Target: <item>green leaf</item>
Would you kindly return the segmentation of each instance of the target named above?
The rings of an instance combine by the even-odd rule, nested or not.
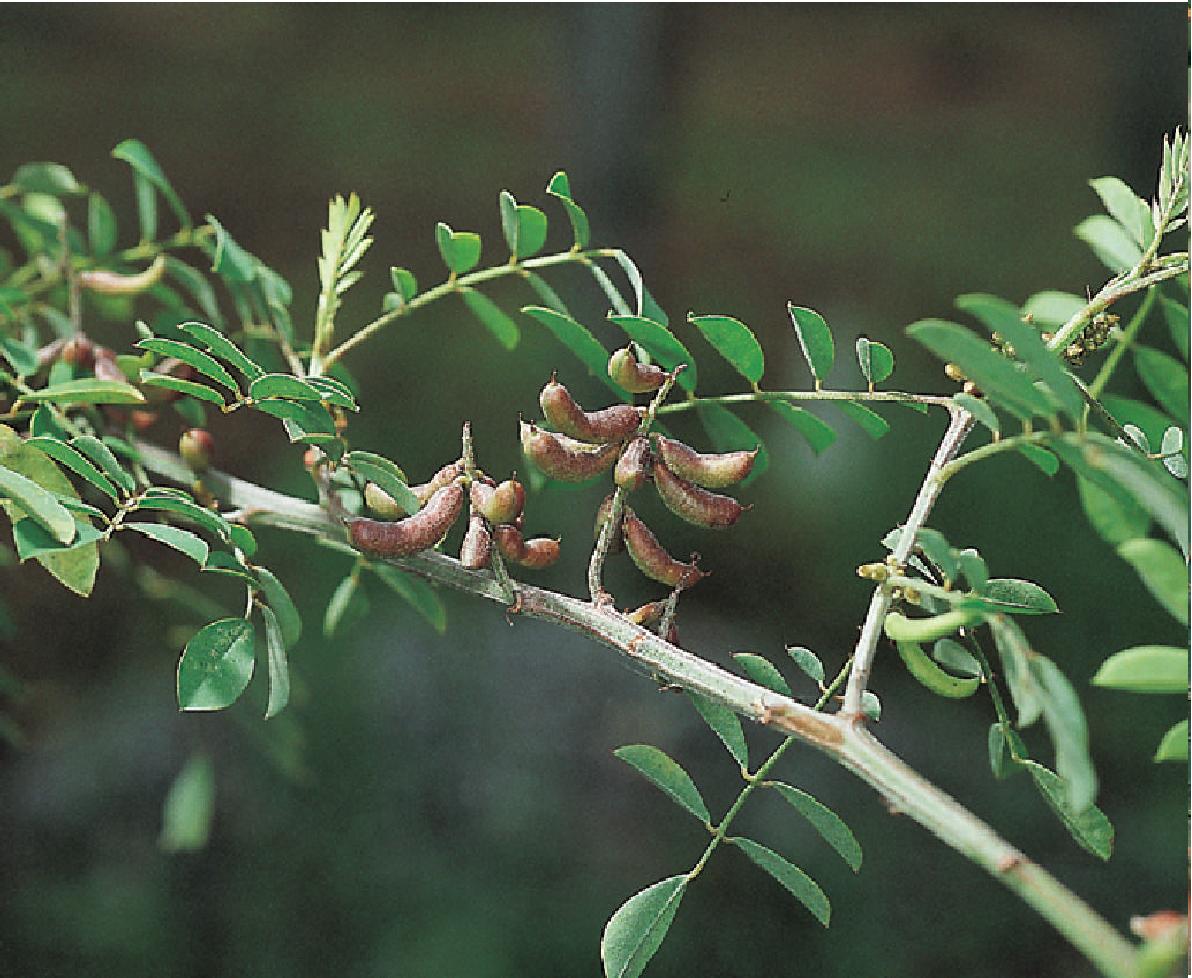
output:
[[[510,350],[515,349],[521,336],[517,324],[484,294],[470,287],[463,287],[459,292],[465,304],[473,314],[492,334],[505,349]]]
[[[129,164],[133,171],[158,190],[172,210],[183,227],[190,227],[191,220],[180,198],[167,179],[161,167],[145,145],[136,139],[127,139],[118,144],[112,151],[112,156]]]
[[[537,273],[523,269],[525,280],[545,304],[549,308],[558,313],[572,318],[569,309],[555,290]]]
[[[155,387],[175,391],[190,397],[222,407],[226,405],[225,397],[217,391],[203,384],[165,374],[157,373],[150,370],[142,370],[140,374],[140,382],[142,386]]]
[[[987,566],[979,552],[972,548],[966,548],[955,553],[959,571],[972,589],[978,590],[985,585],[989,578]]]
[[[1134,345],[1134,365],[1145,386],[1158,403],[1173,417],[1184,425],[1188,425],[1190,388],[1188,369],[1174,358],[1167,354],[1149,347]]]
[[[1143,248],[1148,247],[1154,236],[1154,227],[1149,206],[1131,190],[1129,186],[1116,177],[1103,177],[1090,180],[1089,183],[1100,198],[1109,214],[1128,231],[1132,239]]]
[[[246,688],[252,676],[255,662],[253,629],[249,622],[240,618],[226,618],[206,625],[187,643],[179,662],[177,677],[177,697],[180,708],[187,711],[204,711],[224,709],[236,701]]]
[[[187,497],[176,494],[163,494],[150,489],[137,503],[135,510],[162,511],[179,515],[192,522],[221,540],[230,541],[231,537],[229,523],[218,513],[200,505]]]
[[[589,262],[584,265],[605,294],[611,304],[613,312],[620,315],[632,315],[632,309],[625,300],[620,290],[607,273],[596,262]]]
[[[816,415],[785,400],[767,398],[766,403],[806,439],[814,454],[819,455],[835,441],[836,435],[834,429]]]
[[[328,412],[321,404],[303,403],[280,399],[271,399],[257,402],[254,406],[258,411],[280,419],[287,424],[287,432],[291,441],[299,441],[308,436],[327,436],[328,440],[335,441],[335,428],[334,421]]]
[[[1048,290],[1034,294],[1026,300],[1022,308],[1023,316],[1029,316],[1034,325],[1042,327],[1060,327],[1085,308],[1087,301],[1079,296],[1069,293]]]
[[[823,891],[812,879],[776,852],[748,838],[734,837],[728,840],[740,849],[757,865],[768,873],[793,895],[825,928],[830,924],[830,903]]]
[[[1166,296],[1160,295],[1159,301],[1174,344],[1184,359],[1189,360],[1189,311],[1187,307],[1179,302]]]
[[[178,325],[178,329],[205,345],[211,353],[229,363],[251,382],[265,374],[264,369],[253,361],[230,340],[215,328],[205,324],[194,322],[187,322]]]
[[[204,565],[210,552],[206,542],[190,531],[167,524],[155,523],[125,522],[121,527],[138,532],[151,539],[175,549],[194,560],[200,567]]]
[[[27,402],[52,402],[59,405],[76,404],[143,404],[146,398],[133,386],[117,381],[101,380],[94,378],[82,378],[53,384],[28,394],[21,394],[20,399]]]
[[[257,543],[254,535],[246,526],[239,524],[229,524],[229,535],[234,546],[241,550],[246,558],[251,558],[257,552]]]
[[[962,392],[954,395],[953,400],[961,407],[968,411],[979,422],[995,435],[1000,432],[1000,425],[995,412],[989,406],[985,400],[966,393]]]
[[[1128,497],[1121,498],[1102,489],[1085,477],[1078,474],[1076,478],[1079,497],[1087,519],[1099,536],[1111,545],[1117,545],[1146,534],[1151,522],[1146,510]]]
[[[1189,689],[1189,650],[1170,646],[1144,645],[1129,648],[1116,653],[1104,661],[1091,681],[1096,686],[1140,693],[1184,693]]]
[[[357,450],[347,453],[342,462],[366,481],[374,483],[390,496],[409,514],[417,512],[420,507],[419,500],[409,488],[404,472],[394,463],[377,454]]]
[[[619,249],[611,249],[608,253],[620,266],[625,274],[635,295],[635,306],[631,309],[625,310],[626,314],[631,313],[641,316],[646,315],[645,308],[646,291],[640,271],[635,263],[627,253]],[[660,313],[661,309],[655,309],[655,313]],[[656,320],[661,321],[659,317],[655,315]],[[589,268],[595,268],[594,264]]]
[[[140,244],[149,244],[156,239],[158,231],[158,220],[157,197],[153,184],[141,175],[134,172],[132,177],[140,234]]]
[[[787,647],[787,651],[799,669],[819,685],[824,684],[825,676],[823,664],[817,655],[809,648],[797,647]]]
[[[358,577],[353,573],[345,577],[337,586],[328,603],[323,620],[323,633],[326,638],[333,637],[346,615],[353,602],[357,602],[361,600],[358,584]]]
[[[748,768],[748,752],[746,740],[739,718],[732,710],[720,703],[707,697],[688,691],[688,695],[699,714],[724,745],[743,770]]]
[[[1144,537],[1123,542],[1118,548],[1118,554],[1132,566],[1155,599],[1181,624],[1188,625],[1189,583],[1188,566],[1175,550],[1164,542]]]
[[[803,355],[818,385],[826,378],[834,363],[835,349],[833,337],[830,329],[820,314],[808,308],[796,306],[788,301],[788,311]]]
[[[997,333],[1013,347],[1014,357],[1026,365],[1033,377],[1044,383],[1054,396],[1058,405],[1075,421],[1083,416],[1084,402],[1080,392],[1056,353],[1048,349],[1038,329],[1022,322],[1019,311],[1013,304],[996,296],[980,293],[961,295],[956,300],[956,306],[976,318],[993,333]]]
[[[1035,722],[1043,712],[1042,691],[1030,666],[1030,659],[1035,653],[1031,650],[1024,634],[1012,620],[1003,616],[997,616],[989,621],[1001,659],[1006,682],[1018,715],[1018,727],[1025,728]]]
[[[778,669],[767,659],[757,654],[746,652],[733,653],[733,657],[752,682],[778,693],[789,697],[793,695],[791,689]]]
[[[219,275],[230,285],[236,286],[245,285],[256,280],[260,264],[256,258],[239,245],[213,215],[207,213],[205,220],[215,231],[215,244],[212,256],[212,271]]]
[[[115,485],[88,459],[72,446],[55,438],[46,436],[37,436],[26,439],[26,445],[36,449],[70,469],[106,495],[114,502],[118,502],[118,493]]]
[[[256,567],[256,573],[266,603],[276,618],[285,648],[290,648],[299,640],[302,628],[300,615],[290,595],[279,579],[268,568]]]
[[[995,400],[1019,417],[1025,420],[1037,415],[1050,417],[1053,413],[1045,397],[1033,384],[1028,376],[1019,370],[1006,358],[992,350],[988,344],[971,331],[948,321],[929,319],[920,321],[906,328],[908,334],[926,346],[941,359],[955,363],[990,398]]]
[[[558,199],[566,210],[573,230],[574,242],[574,248],[579,249],[586,248],[590,239],[590,226],[585,211],[572,199],[568,176],[564,171],[559,170],[551,179],[546,188],[546,193]]]
[[[1024,443],[1016,447],[1017,451],[1029,460],[1048,476],[1052,477],[1058,473],[1060,465],[1058,458],[1051,452],[1044,448],[1030,443]]]
[[[856,342],[856,352],[859,366],[871,389],[875,385],[885,380],[892,374],[894,367],[894,357],[891,351],[885,345],[875,341],[871,341],[865,337],[859,337]]]
[[[900,641],[896,643],[901,658],[912,676],[922,685],[939,696],[957,699],[969,697],[979,689],[981,683],[979,678],[959,678],[951,675],[929,658],[917,642]]]
[[[1049,614],[1058,612],[1058,608],[1054,600],[1046,590],[1032,582],[1016,579],[990,578],[978,592],[986,601],[993,602],[1003,606],[1000,610],[1013,614]]]
[[[980,663],[958,642],[949,638],[944,638],[935,642],[932,651],[932,657],[942,665],[947,667],[951,672],[966,677],[980,677],[982,673]]]
[[[1028,758],[1027,751],[1018,733],[1007,723],[993,723],[989,729],[988,747],[991,769],[995,777],[1000,780],[1011,776],[1024,769],[1020,762]]]
[[[862,429],[869,437],[875,440],[879,439],[890,431],[890,425],[880,414],[864,405],[851,401],[834,401],[833,406]]]
[[[12,530],[18,558],[22,563],[26,560],[58,555],[88,547],[94,548],[95,544],[101,540],[103,535],[88,522],[76,518],[77,532],[70,544],[63,544],[33,519],[25,518],[14,521]]]
[[[257,401],[276,398],[304,401],[323,401],[323,395],[320,390],[303,380],[288,374],[268,373],[258,378],[251,383],[249,390],[249,396]]]
[[[236,578],[254,587],[258,586],[258,581],[255,573],[245,566],[233,555],[220,551],[212,551],[202,571],[215,573]]]
[[[672,799],[677,804],[706,824],[710,822],[710,816],[703,798],[692,780],[679,764],[658,748],[648,745],[628,745],[615,750],[614,755],[634,768]]]
[[[606,978],[638,978],[663,942],[684,894],[688,880],[687,875],[677,875],[658,882],[636,894],[620,907],[607,923],[601,939],[601,957]]]
[[[89,197],[88,206],[88,240],[91,254],[97,257],[105,257],[113,251],[117,242],[117,221],[113,210],[105,198],[93,192]]]
[[[1176,724],[1167,731],[1161,740],[1154,757],[1156,762],[1173,760],[1187,762],[1189,757],[1189,721],[1185,719]]]
[[[1048,804],[1061,820],[1078,844],[1094,855],[1106,861],[1112,856],[1114,836],[1113,826],[1101,810],[1093,804],[1079,813],[1073,810],[1068,801],[1068,794],[1063,780],[1047,768],[1031,760],[1023,760],[1022,764],[1030,773],[1036,786]]]
[[[519,205],[511,193],[503,190],[499,196],[499,202],[503,233],[513,257],[519,260],[532,256],[542,249],[547,237],[547,219],[545,214],[537,208],[527,205]]]
[[[79,184],[69,168],[61,164],[50,162],[36,162],[22,165],[15,172],[10,182],[17,187],[20,193],[44,194],[56,197],[68,197],[80,195],[87,191]]]
[[[11,365],[17,376],[21,377],[28,376],[36,372],[39,366],[36,350],[23,342],[7,335],[0,335],[0,355]]]
[[[436,241],[443,260],[450,272],[456,275],[466,273],[478,264],[481,254],[481,237],[473,232],[457,232],[444,222],[439,222],[436,226]]]
[[[1164,431],[1160,449],[1164,466],[1176,479],[1185,480],[1188,476],[1188,466],[1184,453],[1184,434],[1182,429],[1176,426],[1171,426]]]
[[[29,517],[42,527],[60,544],[70,544],[75,538],[77,532],[75,519],[54,494],[31,479],[0,464],[0,495],[12,500]]]
[[[570,317],[541,306],[525,306],[521,311],[549,329],[556,339],[582,362],[591,374],[616,393],[623,400],[628,399],[628,395],[613,383],[607,372],[608,352],[586,327]]]
[[[1092,803],[1096,795],[1097,781],[1088,749],[1087,723],[1078,696],[1068,680],[1052,660],[1037,654],[1028,661],[1042,691],[1044,720],[1056,752],[1056,771],[1066,785],[1069,807],[1072,812],[1084,812]]]
[[[1148,403],[1116,395],[1107,395],[1102,398],[1102,403],[1114,418],[1124,425],[1131,424],[1140,429],[1146,436],[1149,443],[1161,444],[1164,433],[1171,424],[1171,420],[1166,413]]]
[[[214,808],[215,783],[212,761],[204,754],[196,752],[189,759],[172,783],[163,805],[161,833],[158,842],[160,848],[168,852],[198,851],[205,847],[209,837]]]
[[[959,565],[955,551],[940,531],[924,527],[917,531],[915,538],[915,546],[943,575],[946,580],[954,583],[959,573]]]
[[[821,836],[844,860],[854,872],[858,872],[862,862],[862,850],[852,831],[838,815],[809,794],[783,782],[775,782],[770,785],[797,811],[802,814]]]
[[[305,383],[314,388],[321,394],[321,402],[339,406],[355,412],[359,409],[352,391],[344,384],[328,376],[311,376],[304,378]]]
[[[754,385],[761,381],[764,371],[764,353],[752,330],[742,322],[732,317],[717,315],[689,316],[688,321],[697,327],[709,343],[747,380]]]
[[[1076,237],[1088,244],[1098,259],[1108,268],[1115,273],[1123,272],[1135,266],[1142,257],[1142,250],[1134,241],[1128,231],[1116,221],[1106,215],[1095,215],[1080,222],[1073,231]]]
[[[193,367],[199,372],[227,388],[234,394],[239,394],[239,387],[235,380],[222,365],[209,355],[187,344],[167,339],[155,338],[138,341],[137,346],[151,351],[162,356],[175,358]]]
[[[747,451],[758,450],[752,470],[741,485],[749,485],[763,474],[769,468],[769,454],[763,442],[749,426],[731,411],[722,405],[712,402],[697,403],[697,414],[716,452]]]
[[[609,315],[609,320],[623,330],[628,337],[640,346],[664,369],[671,370],[683,363],[686,367],[677,380],[678,385],[689,393],[695,393],[698,374],[695,359],[683,343],[668,329],[660,323],[646,317]]]
[[[269,677],[269,692],[266,710],[264,716],[267,720],[280,713],[288,703],[290,695],[290,682],[289,667],[286,651],[286,644],[277,617],[269,606],[263,604],[260,609],[263,617],[265,628]]]
[[[395,291],[401,298],[403,303],[407,303],[417,295],[418,290],[416,277],[411,271],[403,267],[391,266],[390,271],[391,280]]]
[[[440,634],[444,634],[447,626],[446,608],[438,594],[427,582],[411,574],[406,573],[391,565],[380,563],[369,563],[369,568],[392,590],[420,615]]]
[[[165,256],[167,274],[177,282],[193,297],[200,312],[214,322],[220,322],[222,318],[215,292],[210,281],[203,273],[178,259],[169,255]]]
[[[861,707],[863,715],[872,722],[879,722],[881,714],[881,704],[879,698],[871,691],[867,690],[862,694],[861,703]]]

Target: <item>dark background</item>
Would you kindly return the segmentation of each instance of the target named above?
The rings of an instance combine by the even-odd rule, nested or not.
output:
[[[767,350],[767,386],[807,384],[784,313],[786,299],[818,308],[837,329],[839,387],[858,382],[849,351],[861,332],[896,348],[898,389],[947,391],[937,363],[900,334],[914,318],[949,315],[956,293],[987,290],[1018,301],[1039,289],[1094,290],[1107,275],[1069,229],[1097,206],[1086,179],[1115,173],[1149,196],[1163,134],[1186,116],[1186,11],[1182,5],[1014,6],[493,6],[17,6],[0,9],[0,176],[27,160],[58,159],[113,199],[133,226],[127,170],[107,153],[128,135],[147,142],[195,214],[210,212],[295,285],[295,322],[311,321],[319,230],[330,194],[355,190],[377,211],[376,242],[340,319],[341,330],[375,316],[390,264],[409,265],[428,286],[441,274],[431,232],[436,219],[485,235],[487,261],[502,260],[496,198],[502,187],[548,210],[563,248],[565,220],[540,191],[554,170],[565,167],[602,243],[626,246],[675,322],[688,310],[732,313],[755,327]],[[656,742],[689,768],[718,812],[739,786],[732,765],[681,697],[661,695],[599,647],[447,593],[451,625],[444,637],[374,588],[371,614],[330,642],[318,635],[322,608],[349,561],[293,537],[261,531],[262,557],[292,588],[306,617],[291,710],[263,726],[260,689],[227,715],[179,716],[172,695],[177,652],[201,620],[168,602],[149,602],[109,560],[90,603],[71,598],[33,567],[0,578],[18,628],[4,661],[29,687],[14,712],[28,743],[0,754],[0,973],[7,975],[286,976],[596,975],[602,923],[636,889],[689,867],[703,847],[700,829],[610,755],[621,743]],[[1024,780],[994,783],[985,759],[988,700],[936,701],[883,654],[875,673],[887,742],[1125,928],[1129,915],[1185,905],[1185,773],[1148,759],[1182,704],[1091,689],[1087,681],[1105,656],[1129,644],[1182,641],[1178,630],[1082,519],[1068,474],[1048,480],[1024,459],[1002,457],[952,483],[932,523],[985,555],[994,574],[1042,581],[1066,613],[1027,623],[1032,640],[1074,680],[1090,718],[1103,807],[1118,827],[1117,853],[1106,867],[1076,847]],[[826,933],[773,882],[732,851],[717,857],[688,895],[650,975],[1088,975],[1092,968],[1013,896],[809,749],[792,750],[781,771],[848,818],[866,851],[859,878],[774,798],[750,803],[740,829],[795,858],[833,898],[833,929]],[[721,664],[739,648],[782,658],[782,642],[815,647],[834,671],[854,641],[870,591],[853,568],[882,555],[877,540],[906,514],[943,420],[890,409],[895,432],[877,444],[827,410],[841,437],[819,460],[793,435],[750,413],[775,457],[770,475],[740,494],[755,507],[731,534],[713,538],[667,524],[659,531],[678,553],[699,547],[715,576],[683,602],[684,644]],[[455,455],[460,421],[474,420],[482,464],[498,473],[518,465],[514,423],[556,365],[582,402],[598,405],[602,390],[524,316],[522,348],[508,355],[449,301],[392,329],[348,361],[365,390],[353,443],[394,456],[417,478]],[[215,758],[218,805],[210,847],[173,857],[157,849],[161,802],[174,775],[197,745]],[[217,429],[224,467],[297,493],[308,490],[297,459],[269,426],[240,418]],[[599,494],[548,491],[530,501],[530,530],[563,534],[565,559],[542,580],[581,594],[589,520]],[[606,303],[584,276],[552,279],[589,325],[598,328]],[[654,594],[620,561],[609,574],[622,606]],[[693,339],[706,389],[734,390],[735,380]],[[238,613],[235,587],[201,582],[223,613]],[[160,571],[195,579],[181,562],[144,550]],[[512,310],[528,295],[500,287],[492,295]],[[1029,731],[1036,756],[1050,760],[1043,731]],[[757,757],[774,738],[754,733]],[[1128,365],[1117,383],[1137,389]]]

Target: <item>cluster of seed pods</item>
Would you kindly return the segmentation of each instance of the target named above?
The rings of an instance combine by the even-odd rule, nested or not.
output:
[[[731,497],[712,491],[737,483],[750,473],[758,451],[703,454],[678,441],[656,434],[648,438],[642,429],[647,409],[621,403],[595,411],[585,411],[553,374],[540,396],[541,409],[553,431],[521,421],[521,440],[524,453],[546,476],[566,482],[584,482],[612,468],[617,487],[627,495],[651,481],[665,506],[685,521],[704,528],[724,528],[734,524],[746,508]],[[633,510],[625,506],[618,525],[608,537],[611,552],[623,545],[644,575],[673,589],[686,589],[706,575],[692,562],[682,562],[671,556]],[[630,347],[615,352],[608,362],[608,376],[629,393],[648,393],[660,389],[669,375],[658,366],[639,363]],[[597,514],[595,532],[598,540],[613,510],[613,496],[606,497]]]
[[[546,537],[526,539],[523,535],[525,492],[521,483],[511,477],[497,484],[484,477],[478,477],[470,486],[471,510],[468,527],[460,552],[461,563],[470,569],[479,569],[490,566],[494,544],[502,558],[527,569],[536,570],[545,568],[556,562],[560,553],[560,540]]]

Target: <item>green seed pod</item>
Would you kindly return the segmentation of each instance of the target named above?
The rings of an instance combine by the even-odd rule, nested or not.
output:
[[[208,469],[214,450],[214,440],[210,433],[204,429],[192,428],[187,430],[180,436],[178,450],[179,454],[193,472],[200,473]]]
[[[474,511],[469,518],[468,527],[462,542],[459,559],[462,565],[469,569],[481,569],[488,566],[491,558],[492,536],[482,516]]]
[[[656,434],[654,444],[658,456],[670,471],[684,479],[709,489],[723,488],[741,481],[751,472],[759,449],[716,454],[703,454],[678,441]]]
[[[639,436],[633,439],[621,454],[614,469],[614,480],[619,487],[629,492],[636,491],[648,479],[651,467],[649,444],[647,439]]]
[[[77,280],[80,287],[98,293],[110,295],[132,295],[142,293],[158,283],[162,278],[166,268],[166,262],[164,256],[159,255],[147,269],[137,274],[125,275],[105,270],[95,270],[83,271],[78,274]]]
[[[462,511],[465,493],[457,482],[437,490],[418,513],[400,520],[390,522],[361,518],[350,519],[346,521],[352,546],[371,556],[386,557],[406,556],[432,547],[445,535]]]
[[[615,443],[596,446],[543,430],[534,425],[521,422],[521,442],[525,455],[546,475],[557,480],[569,482],[582,482],[601,474],[614,464],[620,452],[620,446]]]
[[[654,601],[635,609],[624,613],[624,617],[633,623],[646,628],[652,628],[660,622],[665,609],[665,601]]]
[[[522,556],[518,562],[520,566],[533,570],[543,569],[555,563],[559,557],[561,550],[560,541],[555,539],[542,537],[534,538],[524,542]]]
[[[644,415],[644,409],[625,404],[618,404],[593,412],[586,412],[574,400],[566,388],[553,376],[540,394],[540,404],[547,420],[563,434],[584,441],[601,443],[618,442],[632,435],[638,428]]]
[[[733,498],[708,491],[674,474],[664,465],[655,465],[653,471],[655,488],[664,504],[676,515],[688,522],[706,528],[723,528],[733,525],[746,509]]]
[[[367,508],[375,515],[388,520],[399,519],[407,515],[404,509],[397,503],[395,499],[379,486],[369,481],[364,488],[363,496]]]
[[[605,497],[597,511],[594,526],[593,541],[599,540],[601,532],[610,515],[614,496],[610,494]],[[619,524],[612,532],[609,543],[608,553],[619,553],[624,546]]]
[[[694,560],[690,563],[682,563],[668,554],[651,531],[630,509],[626,508],[623,516],[622,529],[626,547],[634,563],[645,576],[673,588],[688,588],[706,576],[695,564]]]
[[[665,381],[667,373],[656,365],[639,363],[630,347],[625,347],[614,352],[607,363],[608,375],[616,384],[629,393],[637,394],[653,392],[659,389]]]
[[[928,656],[917,642],[909,641],[897,641],[897,645],[900,655],[912,676],[931,691],[945,698],[965,698],[972,695],[980,688],[981,681],[980,677],[962,678],[953,676],[947,672]]]
[[[521,513],[524,507],[525,495],[524,489],[520,483],[511,478],[494,487],[479,481],[473,482],[471,488],[471,503],[473,508],[492,524],[506,524],[513,523]]]
[[[897,612],[892,612],[887,615],[884,622],[884,630],[887,637],[896,642],[926,642],[950,636],[960,628],[970,624],[977,619],[973,612],[954,610],[936,616],[924,618],[909,618]]]
[[[461,463],[457,461],[443,466],[427,483],[409,487],[421,505],[425,506],[432,497],[441,489],[453,483],[464,471]]]

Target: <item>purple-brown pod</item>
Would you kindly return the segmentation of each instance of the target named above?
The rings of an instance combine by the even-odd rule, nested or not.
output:
[[[621,454],[614,469],[614,480],[617,486],[629,492],[638,490],[649,476],[651,466],[649,443],[647,439],[639,436],[633,439]]]
[[[572,397],[566,388],[553,376],[540,394],[540,402],[544,415],[551,425],[567,436],[589,442],[606,443],[622,441],[632,435],[638,428],[644,415],[644,409],[625,404],[616,404],[598,411],[586,412]]]
[[[605,497],[597,511],[594,524],[593,537],[594,541],[598,541],[605,524],[608,520],[610,515],[614,496],[610,494]],[[608,553],[619,553],[624,547],[619,525],[613,528],[609,541]]]
[[[352,546],[366,554],[379,557],[393,557],[406,556],[432,547],[445,535],[462,511],[465,493],[459,484],[453,483],[436,491],[419,512],[403,519],[391,522],[359,518],[346,520]]]
[[[521,566],[531,570],[538,570],[546,568],[556,562],[561,552],[560,540],[544,537],[525,540],[522,550],[522,557],[516,562]]]
[[[752,470],[758,449],[717,454],[700,453],[683,443],[660,435],[654,435],[654,447],[659,457],[669,470],[682,478],[705,488],[714,489],[727,487],[744,479]]]
[[[624,617],[633,623],[646,628],[652,628],[660,622],[665,609],[665,601],[654,601],[646,604],[630,611],[624,612]]]
[[[468,527],[462,542],[459,559],[462,565],[470,570],[482,569],[488,566],[491,558],[492,538],[485,520],[479,513],[473,512],[469,518]]]
[[[521,484],[513,479],[508,479],[494,487],[479,481],[473,481],[471,488],[471,506],[492,524],[512,524],[523,511],[525,499],[525,491]]]
[[[427,483],[409,487],[419,502],[424,507],[432,497],[441,489],[453,483],[464,471],[461,463],[457,461],[443,466]]]
[[[667,373],[658,366],[651,364],[643,364],[638,361],[631,348],[625,347],[614,352],[608,362],[607,369],[609,377],[619,386],[627,392],[637,394],[653,392],[659,389],[666,380]]]
[[[665,505],[676,515],[688,522],[704,528],[725,528],[735,523],[745,508],[731,497],[710,492],[674,474],[663,464],[656,464],[653,468],[653,481],[659,496]]]
[[[524,453],[545,475],[558,480],[569,482],[583,482],[604,472],[615,463],[620,451],[619,444],[590,445],[566,436],[546,431],[532,424],[521,422],[520,433]]]
[[[652,532],[630,509],[626,507],[622,522],[622,530],[627,550],[636,566],[647,577],[673,588],[688,588],[706,575],[693,563],[684,563],[673,558],[662,546]]]
[[[520,529],[512,525],[498,525],[493,527],[492,532],[493,540],[502,557],[510,561],[519,562],[524,555],[525,543]]]

